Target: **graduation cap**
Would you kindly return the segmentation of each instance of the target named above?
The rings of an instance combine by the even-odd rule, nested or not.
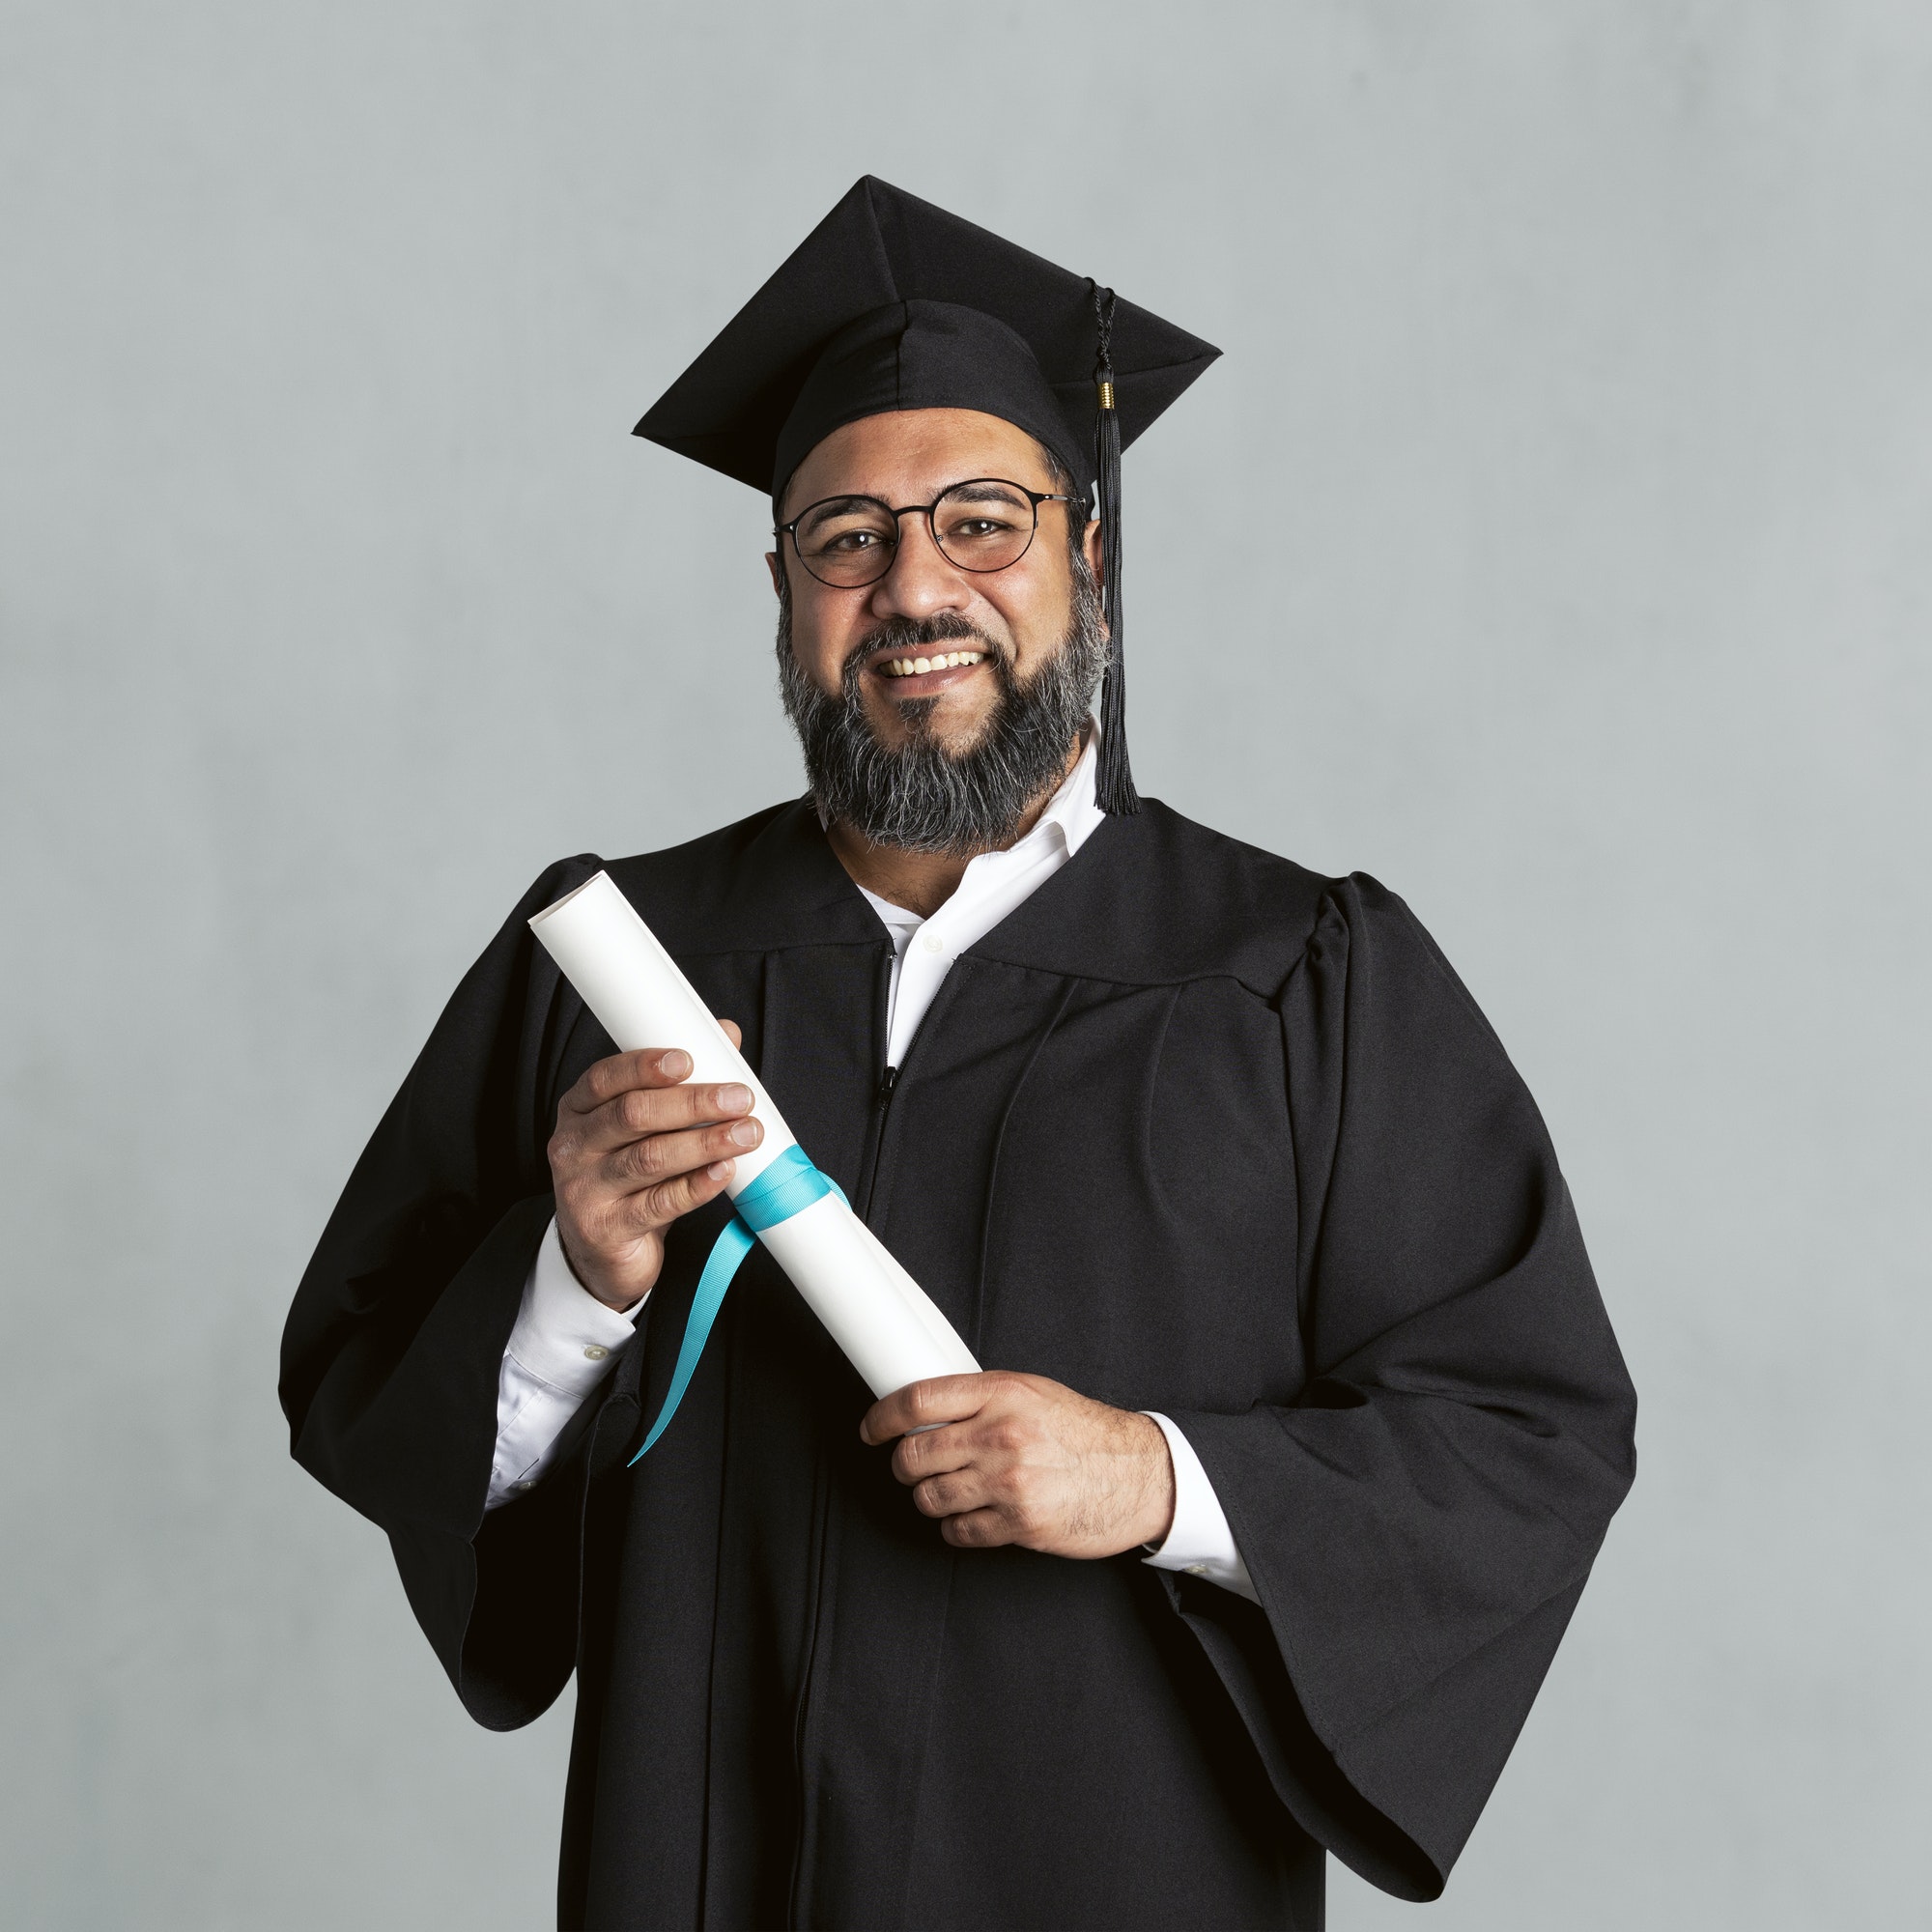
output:
[[[903,410],[956,408],[995,414],[1033,434],[1076,479],[1097,480],[1104,560],[1103,607],[1112,643],[1103,697],[1098,804],[1113,813],[1137,810],[1124,736],[1121,607],[1120,455],[1221,352],[1099,285],[869,175],[861,179],[636,426],[635,434],[771,494],[776,503],[804,455],[835,429],[865,416]]]

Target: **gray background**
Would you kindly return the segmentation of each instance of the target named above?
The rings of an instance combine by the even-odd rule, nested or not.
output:
[[[1169,312],[1229,354],[1128,461],[1134,748],[1143,784],[1199,818],[1326,869],[1369,868],[1409,897],[1489,1010],[1549,1117],[1644,1403],[1641,1480],[1435,1927],[1469,1929],[1921,1924],[1926,1723],[1924,774],[1932,578],[1932,14],[1917,4],[1786,0],[918,8],[7,2],[0,63],[0,588],[4,1051],[0,1914],[46,1927],[534,1927],[548,1915],[569,1710],[507,1739],[470,1728],[411,1621],[381,1537],[289,1464],[272,1382],[285,1302],[349,1164],[462,968],[547,860],[676,841],[792,790],[798,769],[772,694],[758,497],[626,437],[630,422],[861,171],[875,170]],[[1378,1928],[1406,1912],[1337,1872],[1331,1922]]]

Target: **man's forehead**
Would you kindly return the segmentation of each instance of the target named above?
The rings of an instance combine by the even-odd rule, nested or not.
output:
[[[786,491],[786,511],[834,494],[887,496],[939,489],[973,475],[999,475],[1038,488],[1050,488],[1045,460],[1034,436],[997,415],[958,408],[879,412],[841,426],[819,441],[802,461]]]

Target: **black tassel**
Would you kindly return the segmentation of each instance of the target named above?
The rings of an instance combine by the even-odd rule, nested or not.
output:
[[[1095,446],[1098,505],[1101,526],[1103,572],[1102,609],[1110,639],[1110,655],[1102,691],[1096,802],[1102,810],[1117,815],[1136,815],[1140,806],[1131,772],[1124,728],[1123,638],[1121,597],[1121,434],[1114,394],[1111,336],[1116,298],[1113,291],[1094,285],[1094,298],[1098,336],[1095,376],[1097,394]]]

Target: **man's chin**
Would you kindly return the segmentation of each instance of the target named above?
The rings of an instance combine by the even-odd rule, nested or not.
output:
[[[984,742],[998,707],[997,702],[974,703],[960,695],[895,701],[887,697],[881,706],[868,703],[865,711],[874,740],[887,752],[899,753],[912,747],[930,748],[952,761],[969,755]]]

